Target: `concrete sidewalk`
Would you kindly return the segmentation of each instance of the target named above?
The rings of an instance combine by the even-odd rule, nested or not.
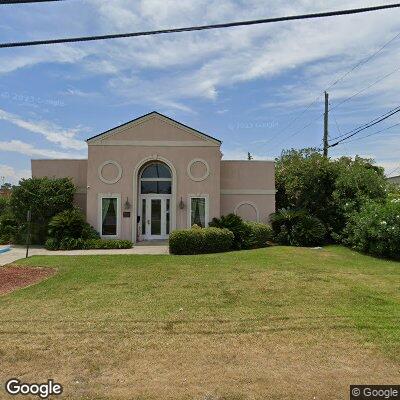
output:
[[[38,255],[63,255],[67,256],[84,255],[104,255],[127,254],[148,254],[152,255],[159,254],[169,254],[168,244],[158,244],[154,245],[142,244],[129,249],[117,249],[95,250],[85,250],[49,251],[41,247],[34,246],[29,249],[29,256]],[[26,251],[25,246],[12,246],[10,251],[0,254],[0,266],[8,264],[25,257]]]

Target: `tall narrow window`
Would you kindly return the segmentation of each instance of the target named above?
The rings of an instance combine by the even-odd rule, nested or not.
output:
[[[102,198],[102,219],[101,232],[102,236],[116,236],[117,234],[118,206],[118,199],[113,197],[108,198]]]
[[[166,199],[166,234],[168,235],[170,232],[170,199]]]
[[[205,227],[208,226],[207,205],[207,197],[190,197],[190,226],[197,225],[201,227]]]
[[[142,235],[145,235],[146,233],[146,199],[142,199],[142,213],[141,217],[142,219],[141,223],[142,229]]]

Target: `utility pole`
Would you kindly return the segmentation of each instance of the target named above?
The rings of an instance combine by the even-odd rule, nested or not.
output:
[[[325,103],[324,122],[324,127],[323,146],[323,153],[324,157],[327,157],[328,155],[328,145],[329,147],[328,140],[328,117],[329,99],[329,95],[326,91],[324,92],[325,96]]]

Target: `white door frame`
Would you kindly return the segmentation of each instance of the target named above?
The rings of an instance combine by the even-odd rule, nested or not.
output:
[[[138,214],[140,217],[140,231],[139,240],[148,240],[167,239],[169,235],[166,228],[167,227],[166,222],[167,211],[166,209],[167,199],[170,202],[169,207],[169,213],[170,217],[169,222],[169,233],[171,230],[171,194],[146,194],[142,195],[139,195],[139,207]],[[161,200],[161,227],[159,235],[155,235],[151,234],[151,224],[152,220],[151,216],[151,204],[153,200]],[[142,231],[143,223],[142,203],[144,199],[146,202],[146,219],[144,220],[145,232]]]
[[[137,242],[137,237],[138,227],[137,216],[140,215],[139,212],[141,203],[139,203],[139,173],[142,167],[147,163],[151,161],[159,161],[163,162],[170,168],[172,176],[172,184],[170,205],[170,232],[176,229],[176,213],[177,205],[176,201],[177,193],[177,173],[175,168],[171,161],[163,157],[156,154],[157,155],[150,156],[143,159],[135,166],[133,177],[133,204],[132,211],[133,215],[132,222],[132,242],[135,243]]]

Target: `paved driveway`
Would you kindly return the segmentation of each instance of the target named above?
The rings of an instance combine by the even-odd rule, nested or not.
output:
[[[130,249],[118,249],[96,250],[85,250],[53,251],[49,251],[41,247],[32,247],[29,251],[29,256],[38,255],[99,255],[122,254],[169,254],[168,245],[164,244],[150,245],[145,245],[141,244]],[[0,266],[10,263],[22,258],[25,258],[26,251],[24,246],[12,246],[11,250],[4,253],[0,253]]]

